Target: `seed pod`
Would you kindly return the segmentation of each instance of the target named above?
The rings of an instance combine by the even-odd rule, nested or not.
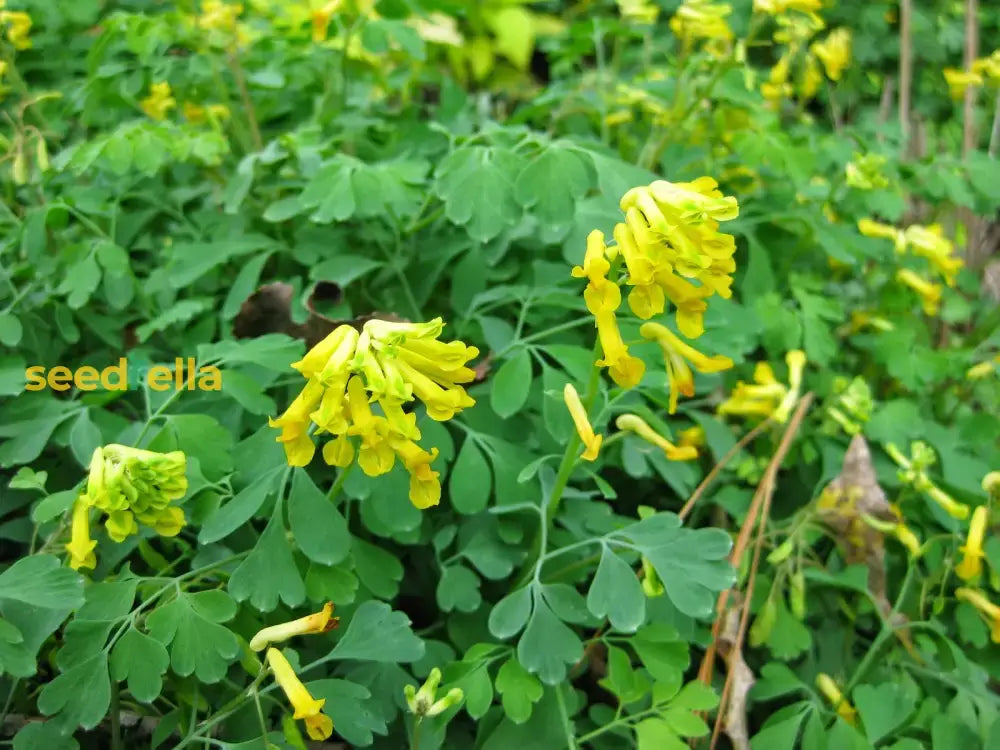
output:
[[[791,576],[789,592],[789,602],[791,611],[793,615],[798,621],[804,621],[806,613],[805,600],[805,587],[804,576],[800,568]]]
[[[751,646],[756,647],[760,646],[768,640],[775,624],[777,617],[777,606],[775,600],[771,597],[769,597],[755,619],[749,633],[749,641]]]
[[[793,539],[789,538],[770,553],[766,559],[769,564],[776,565],[784,561],[791,555],[794,550],[794,544]]]
[[[15,185],[23,185],[27,183],[28,179],[28,175],[27,160],[22,150],[18,147],[12,166],[12,179]]]
[[[45,141],[42,137],[36,137],[36,163],[40,171],[44,172],[48,171],[50,165],[47,148]]]

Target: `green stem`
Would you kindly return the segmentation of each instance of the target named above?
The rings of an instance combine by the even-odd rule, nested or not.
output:
[[[120,699],[118,683],[113,681],[111,687],[110,720],[111,725],[110,729],[111,737],[111,750],[122,750],[122,745],[120,719]]]
[[[336,502],[351,471],[357,462],[353,460],[348,466],[341,470],[330,490],[328,496],[331,502]]]
[[[577,745],[575,741],[575,734],[572,729],[572,725],[565,705],[565,700],[562,692],[561,685],[555,685],[555,691],[561,719],[561,724],[564,730],[566,742],[566,747],[570,750],[577,750]]]

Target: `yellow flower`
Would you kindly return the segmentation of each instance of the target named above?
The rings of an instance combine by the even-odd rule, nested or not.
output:
[[[696,448],[703,447],[706,443],[706,437],[704,429],[700,425],[695,425],[680,432],[678,446],[690,446]]]
[[[845,166],[846,181],[848,185],[863,190],[869,190],[885,188],[889,185],[889,181],[881,172],[887,161],[886,157],[878,154],[855,154],[854,159]],[[860,221],[869,222],[868,218]]]
[[[465,42],[464,38],[460,32],[455,18],[440,12],[431,12],[427,17],[411,16],[406,22],[415,29],[420,38],[427,42],[445,45],[452,47],[461,47]]]
[[[89,515],[90,506],[89,499],[84,495],[75,501],[72,514],[71,541],[64,546],[70,556],[70,567],[76,570],[82,568],[96,568],[96,562],[95,552],[96,542],[90,538]]]
[[[857,716],[857,711],[843,695],[834,680],[828,675],[821,673],[816,678],[816,684],[822,694],[834,708],[839,716],[845,721],[852,726],[856,724]]]
[[[577,432],[584,445],[585,450],[580,457],[590,462],[596,460],[603,439],[603,435],[596,435],[589,421],[587,413],[574,386],[568,383],[564,386],[564,400],[574,423]]]
[[[772,417],[787,394],[787,387],[777,380],[769,364],[761,361],[755,367],[753,379],[755,383],[749,384],[739,381],[728,399],[719,405],[717,410],[720,415],[731,414],[746,416]]]
[[[960,548],[963,558],[955,568],[956,576],[967,582],[974,581],[982,574],[982,561],[984,557],[983,545],[988,518],[988,510],[986,506],[977,506],[973,512],[965,545]]]
[[[990,601],[982,591],[962,587],[955,590],[957,600],[971,604],[987,622],[990,627],[992,643],[1000,643],[1000,607]]]
[[[804,68],[799,83],[799,94],[804,99],[809,99],[813,97],[819,89],[819,87],[823,80],[817,60],[817,58],[813,53],[806,56]]]
[[[981,58],[974,61],[971,66],[972,72],[980,74],[995,84],[1000,82],[1000,49],[997,49],[987,57]]]
[[[696,459],[698,455],[697,449],[690,445],[681,446],[674,444],[658,433],[638,415],[632,414],[622,414],[616,420],[616,425],[620,430],[632,432],[639,437],[663,450],[667,459],[674,461],[684,461]]]
[[[171,94],[171,89],[168,82],[158,82],[152,84],[150,88],[150,94],[140,102],[142,109],[147,116],[156,121],[162,121],[166,116],[169,110],[173,109],[176,105],[176,101]]]
[[[786,353],[786,361],[789,371],[789,387],[774,414],[774,419],[780,423],[786,422],[790,415],[791,411],[798,399],[801,387],[802,374],[807,360],[805,353],[800,350],[792,350]]]
[[[886,452],[900,468],[897,474],[900,481],[925,494],[948,514],[961,521],[968,517],[970,512],[968,506],[958,502],[932,482],[925,471],[937,460],[934,452],[927,444],[920,441],[914,441],[911,445],[911,457],[905,457],[894,443],[886,443],[884,447]]]
[[[5,11],[0,11],[0,25],[7,26],[7,38],[13,47],[18,50],[29,49],[32,45],[31,41],[28,37],[32,23],[30,16],[26,12],[20,11]]]
[[[915,255],[926,258],[934,268],[945,280],[949,287],[955,285],[955,277],[964,264],[962,259],[954,255],[954,245],[951,240],[944,236],[942,227],[938,224],[933,224],[928,226],[910,225],[904,232],[904,238],[907,246]]]
[[[316,380],[311,379],[282,416],[277,419],[268,419],[271,428],[280,428],[282,432],[277,441],[283,443],[287,461],[290,466],[306,466],[313,458],[315,447],[308,433],[311,412],[320,404],[324,391],[322,384]]]
[[[425,718],[431,718],[438,715],[452,706],[462,701],[464,694],[460,688],[452,688],[443,698],[436,700],[437,688],[442,677],[440,669],[434,666],[430,672],[426,680],[418,691],[411,683],[404,686],[404,696],[409,712],[420,719]]]
[[[441,489],[438,472],[431,470],[430,465],[437,457],[439,450],[435,447],[429,452],[422,449],[413,441],[396,439],[392,441],[392,446],[399,455],[405,467],[410,474],[409,498],[414,506],[422,510],[440,503]]]
[[[985,475],[981,481],[981,486],[984,492],[990,495],[1000,497],[1000,471],[991,471]]]
[[[186,120],[192,124],[202,124],[207,121],[214,123],[219,123],[224,122],[230,118],[230,111],[225,105],[219,104],[210,104],[206,106],[186,101],[182,105],[182,112]]]
[[[967,380],[976,380],[984,378],[994,373],[1000,364],[1000,355],[996,355],[991,359],[980,362],[969,368],[966,373]]]
[[[899,269],[896,274],[897,279],[915,291],[920,298],[924,312],[931,317],[937,315],[942,292],[941,285],[930,282],[920,276],[910,269]]]
[[[731,368],[734,364],[731,359],[723,355],[706,356],[681,340],[666,327],[657,323],[645,323],[640,328],[640,335],[644,338],[658,343],[664,356],[670,392],[669,405],[669,414],[675,414],[679,393],[689,397],[694,395],[694,384],[691,365],[700,373],[714,373]]]
[[[183,452],[158,453],[114,444],[95,449],[90,465],[86,494],[87,502],[107,514],[105,525],[109,535],[115,542],[122,542],[127,536],[138,533],[140,523],[153,528],[163,536],[175,536],[186,523],[182,509],[170,505],[171,501],[181,499],[187,491],[186,458]]]
[[[851,35],[849,30],[845,28],[838,28],[830,33],[823,42],[814,42],[809,48],[822,63],[828,77],[834,81],[838,81],[843,71],[849,63],[851,51]]]
[[[325,704],[325,699],[316,700],[311,695],[295,673],[291,665],[280,651],[270,647],[267,652],[267,660],[277,683],[282,689],[294,709],[293,718],[305,720],[308,736],[314,740],[325,740],[332,735],[333,721],[320,711]]]
[[[613,312],[601,312],[595,316],[599,339],[604,357],[596,362],[598,367],[609,367],[609,374],[617,385],[623,388],[631,388],[638,384],[645,371],[645,364],[639,359],[627,353],[628,349],[622,338]]]
[[[239,3],[229,4],[220,0],[202,0],[201,7],[201,14],[198,20],[198,25],[205,30],[220,30],[229,31],[235,28],[237,19],[243,11],[243,5]]]
[[[271,644],[281,642],[298,635],[315,634],[324,633],[338,626],[339,618],[332,616],[334,606],[332,602],[327,602],[321,611],[295,620],[263,628],[254,635],[249,644],[250,648],[254,651],[260,651],[267,647]]]
[[[753,5],[754,12],[761,12],[772,15],[777,15],[786,13],[789,11],[796,11],[812,13],[821,9],[822,5],[822,0],[754,0]]]
[[[733,33],[725,19],[733,10],[727,3],[716,3],[709,0],[684,0],[670,21],[670,29],[687,44],[699,39],[728,41],[733,38]]]
[[[906,241],[904,232],[894,227],[865,218],[858,221],[858,228],[862,235],[870,237],[891,239],[894,243],[895,248],[897,252],[901,253],[905,251]]]
[[[595,229],[587,236],[587,246],[583,265],[574,267],[571,271],[571,275],[576,278],[588,278],[588,284],[584,292],[584,297],[588,310],[595,316],[603,312],[614,312],[621,304],[621,294],[617,284],[607,279],[611,264],[607,260],[607,250],[603,233]]]
[[[342,0],[332,0],[318,9],[313,11],[311,15],[312,38],[313,42],[318,43],[324,41],[327,37],[329,24],[333,14],[336,12],[342,3]]]
[[[952,99],[957,100],[961,100],[964,96],[967,89],[971,86],[982,86],[984,82],[982,76],[978,72],[968,71],[964,71],[952,68],[946,68],[942,71],[949,89],[949,93]]]
[[[655,23],[660,10],[657,5],[646,0],[616,0],[621,16],[627,20],[650,24]]]

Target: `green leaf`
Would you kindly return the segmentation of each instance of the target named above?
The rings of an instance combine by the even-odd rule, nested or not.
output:
[[[378,662],[401,663],[413,662],[421,658],[425,649],[424,642],[412,632],[409,619],[405,614],[393,611],[386,603],[370,600],[360,605],[348,623],[346,631],[330,654],[331,659],[347,659]]]
[[[472,238],[481,242],[488,242],[521,218],[522,210],[514,196],[513,177],[519,168],[519,160],[513,151],[489,146],[472,145],[458,148],[442,160],[436,171],[435,193],[445,202],[446,215],[453,223],[464,226]]]
[[[270,612],[277,607],[279,599],[290,607],[298,607],[306,598],[305,586],[295,561],[291,547],[285,534],[285,527],[282,516],[282,503],[278,502],[266,527],[254,548],[233,573],[229,581],[229,591],[238,602],[249,600],[254,607],[263,612]]]
[[[273,489],[278,471],[271,471],[245,487],[230,500],[215,511],[202,526],[198,539],[200,544],[210,544],[227,536],[241,527],[255,515]]]
[[[482,664],[457,681],[456,685],[462,689],[465,695],[465,701],[463,706],[470,717],[474,719],[480,719],[489,709],[493,700],[493,687],[486,664]]]
[[[501,599],[493,608],[489,616],[488,625],[490,632],[497,638],[503,640],[516,635],[526,624],[530,616],[532,608],[532,587],[524,586]]]
[[[752,737],[750,745],[751,750],[795,750],[800,727],[806,715],[805,710],[793,717],[767,726]]]
[[[614,533],[630,538],[632,547],[649,559],[663,583],[666,593],[670,600],[682,613],[692,617],[709,617],[713,611],[716,595],[733,584],[735,577],[727,558],[732,545],[729,535],[718,529],[709,528],[694,530],[680,527],[680,520],[673,513],[659,513]]]
[[[74,571],[61,565],[60,560],[56,556],[36,554],[18,560],[0,575],[0,599],[11,599],[30,605],[52,609],[78,607],[84,603],[83,578]]]
[[[285,221],[303,212],[305,208],[299,199],[298,195],[277,200],[269,204],[262,215],[263,220],[268,222],[275,223]]]
[[[473,612],[478,609],[483,600],[479,590],[480,580],[471,570],[460,564],[446,566],[439,581],[436,591],[437,602],[443,611],[448,612],[455,610],[462,612]]]
[[[90,409],[83,409],[74,423],[70,433],[70,446],[74,456],[81,467],[89,467],[95,449],[102,444],[102,436],[100,430],[90,418]]]
[[[374,712],[370,691],[361,685],[341,679],[326,679],[308,682],[307,687],[314,697],[326,700],[323,710],[333,721],[338,734],[354,746],[370,746],[374,740],[373,733],[383,735],[387,733],[386,720]]]
[[[21,467],[10,480],[8,485],[10,489],[35,490],[45,493],[45,486],[48,476],[47,472],[43,471],[36,472],[29,467]]]
[[[473,438],[470,434],[465,440],[451,469],[449,480],[449,496],[453,507],[461,514],[473,514],[484,510],[488,503],[492,486],[492,474],[489,465]]]
[[[311,269],[310,277],[317,280],[332,282],[342,287],[347,287],[351,282],[382,266],[380,261],[364,256],[348,254],[339,254],[334,257],[323,261]]]
[[[247,411],[256,415],[270,415],[276,413],[276,405],[273,399],[266,395],[258,381],[239,371],[227,370],[222,373],[223,388],[222,392],[236,401]]]
[[[646,597],[633,569],[619,557],[609,547],[604,546],[598,568],[588,593],[587,600],[588,609],[597,617],[608,617],[611,624],[616,630],[627,633],[635,632],[644,622],[646,611]]]
[[[508,418],[517,412],[524,404],[527,399],[530,389],[532,377],[531,355],[527,349],[523,348],[501,366],[492,377],[491,406],[496,414],[503,418]]]
[[[0,316],[0,343],[9,347],[15,347],[20,343],[23,332],[23,328],[21,322],[18,317],[11,313],[2,313]]]
[[[80,726],[87,730],[95,727],[107,713],[111,698],[111,686],[108,671],[108,661],[106,652],[99,650],[96,654],[57,676],[54,680],[45,684],[38,698],[38,710],[45,715],[60,714],[59,722],[72,727]]]
[[[656,717],[644,719],[633,726],[636,734],[637,750],[684,750],[689,747],[677,735],[666,720]]]
[[[568,667],[576,663],[583,656],[583,647],[577,635],[556,616],[539,591],[533,590],[534,609],[517,647],[517,658],[522,665],[548,685],[556,685],[564,680]]]
[[[631,644],[646,668],[657,681],[679,685],[682,681],[682,677],[690,662],[688,646],[671,627],[660,624],[653,624],[643,627],[631,640]]]
[[[33,522],[37,524],[48,522],[69,511],[72,507],[79,493],[75,490],[67,490],[44,497],[34,508],[31,517]]]
[[[629,655],[624,649],[609,645],[607,651],[607,663],[608,667],[607,676],[599,680],[599,684],[616,695],[622,703],[626,705],[634,702],[648,694],[652,686],[649,680],[638,670],[633,669]]]
[[[79,750],[79,744],[74,737],[64,735],[55,721],[46,722],[34,721],[24,726],[18,731],[13,740],[13,750],[37,750],[41,748],[48,750]]]
[[[82,308],[97,289],[101,279],[101,271],[92,252],[67,269],[66,275],[56,292],[67,295],[67,305],[74,310]]]
[[[351,552],[351,539],[346,520],[331,500],[319,490],[304,469],[295,469],[293,476],[292,487],[288,498],[290,527],[299,548],[310,560],[327,565],[334,565],[346,559]]]
[[[128,689],[134,698],[143,703],[150,703],[159,696],[162,689],[162,676],[166,671],[170,663],[168,652],[162,643],[132,627],[116,642],[111,654],[111,673],[115,681],[127,680]]]
[[[353,537],[351,544],[351,553],[354,564],[355,571],[363,584],[375,595],[387,599],[394,598],[399,590],[399,582],[403,577],[404,570],[402,565],[396,557],[390,553],[357,537]]]
[[[594,179],[592,163],[586,153],[561,142],[545,145],[536,158],[522,170],[515,183],[515,195],[519,203],[527,209],[533,209],[541,223],[550,226],[567,226],[573,222],[577,202],[584,197],[593,185]]]
[[[34,674],[36,670],[36,665],[34,657],[25,646],[23,636],[16,626],[4,619],[0,619],[0,675],[9,674],[18,677],[28,677]]]
[[[913,696],[900,684],[887,682],[877,686],[869,685],[859,685],[854,690],[852,696],[863,724],[865,733],[869,741],[874,744],[887,737],[904,724],[916,707]]]
[[[776,658],[787,661],[797,657],[811,646],[812,640],[809,629],[791,613],[785,602],[784,596],[777,596],[776,602],[775,620],[767,641],[768,648]]]
[[[163,645],[170,645],[171,667],[182,678],[194,673],[200,682],[212,684],[223,679],[229,665],[240,653],[239,644],[234,634],[227,628],[219,624],[232,619],[238,607],[225,592],[216,589],[192,594],[183,593],[171,602],[156,609],[147,619],[149,634]]]
[[[338,606],[352,603],[355,599],[359,584],[357,576],[352,572],[347,563],[340,565],[330,566],[311,564],[307,573],[305,581],[308,596],[311,601],[320,602],[331,601],[336,602]]]
[[[75,616],[75,621],[87,620],[100,622],[115,621],[126,617],[132,610],[138,582],[135,578],[117,581],[107,581],[92,583],[86,587],[85,593],[86,599],[84,605],[77,610]]]
[[[162,313],[151,320],[139,326],[134,330],[140,343],[144,343],[155,334],[163,331],[173,326],[189,322],[191,319],[209,309],[211,302],[205,299],[183,300],[177,302]]]
[[[206,273],[216,267],[244,255],[271,248],[275,245],[275,240],[263,234],[252,234],[229,239],[215,239],[210,242],[176,243],[172,246],[170,260],[167,269],[170,284],[176,289],[181,289],[189,286]]]
[[[514,722],[520,724],[526,722],[531,716],[533,704],[537,702],[543,695],[543,687],[536,677],[528,672],[513,656],[501,666],[497,674],[495,685],[502,698],[502,703],[505,714]]]

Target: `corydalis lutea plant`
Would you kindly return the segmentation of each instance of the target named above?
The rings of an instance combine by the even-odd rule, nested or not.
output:
[[[421,438],[414,413],[404,411],[404,405],[420,400],[433,420],[444,422],[476,403],[461,385],[472,381],[476,375],[465,363],[479,355],[478,349],[457,341],[446,343],[438,340],[445,323],[439,318],[426,323],[404,323],[376,320],[366,322],[360,332],[350,325],[341,325],[309,351],[302,360],[291,365],[307,379],[307,384],[281,418],[270,420],[271,426],[282,429],[277,440],[283,444],[290,466],[306,466],[312,459],[316,450],[309,430],[315,424],[315,434],[333,436],[323,445],[323,458],[328,464],[346,468],[356,460],[366,474],[373,477],[390,472],[398,456],[410,474],[410,501],[421,510],[439,503],[441,492],[439,474],[429,467],[439,454],[437,446],[427,450],[416,444]],[[370,404],[377,404],[382,413],[374,413]]]

